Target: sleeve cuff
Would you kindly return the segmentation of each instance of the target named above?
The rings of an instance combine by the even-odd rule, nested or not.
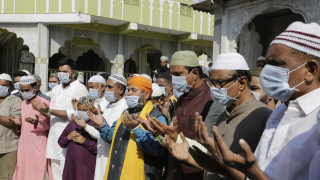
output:
[[[142,128],[141,128],[139,124],[136,128],[132,129],[133,133],[135,134],[136,138],[142,136],[144,132]]]
[[[71,116],[71,115],[76,113],[76,111],[74,110],[67,110],[67,116],[70,121],[72,117]]]
[[[196,146],[198,148],[202,151],[206,153],[207,151],[207,149],[201,144],[194,140],[190,139],[186,137],[186,139],[188,143],[190,148],[192,148],[192,146]],[[180,134],[179,134],[177,139],[176,142],[176,143],[180,143],[179,144],[183,142],[180,136]]]

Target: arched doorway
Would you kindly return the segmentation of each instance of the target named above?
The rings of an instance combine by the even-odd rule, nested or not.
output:
[[[256,63],[256,59],[260,56],[264,56],[267,52],[269,45],[273,39],[287,28],[291,23],[296,21],[300,21],[304,22],[305,21],[302,15],[294,13],[289,9],[271,9],[264,11],[264,13],[257,16],[253,18],[251,22],[247,23],[243,28],[237,39],[238,48],[238,52],[244,56],[247,61],[250,68],[255,67]]]
[[[35,55],[34,57],[33,53],[29,52],[29,48],[28,46],[23,44],[24,42],[23,38],[18,38],[16,34],[5,29],[0,29],[0,73],[6,73],[12,75],[15,71],[24,69],[29,71],[29,72],[33,73],[34,71]]]
[[[153,76],[152,72],[157,69],[160,68],[160,58],[162,54],[162,52],[161,51],[157,49],[157,47],[151,44],[145,44],[143,45],[142,45],[138,48],[136,48],[134,53],[132,54],[131,55],[129,60],[128,58],[125,62],[124,74],[126,77],[133,73],[131,72],[135,72],[141,74],[147,74],[151,77]],[[133,68],[129,66],[131,65],[132,67],[135,63],[136,67],[137,68]]]

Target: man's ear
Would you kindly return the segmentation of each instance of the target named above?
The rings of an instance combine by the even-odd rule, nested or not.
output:
[[[306,68],[307,66],[307,70],[305,74],[305,78],[306,82],[311,82],[315,79],[318,80],[320,76],[320,65],[316,60],[312,60],[308,62],[307,61]]]
[[[151,93],[149,92],[145,92],[144,95],[145,100],[148,100],[151,95]]]
[[[241,91],[245,90],[248,86],[248,78],[246,76],[242,76],[242,78],[241,76],[239,80],[238,80],[240,84],[240,91]]]
[[[195,82],[200,76],[200,73],[198,69],[196,67],[194,70],[193,68],[192,74],[194,74],[194,78],[193,78]]]

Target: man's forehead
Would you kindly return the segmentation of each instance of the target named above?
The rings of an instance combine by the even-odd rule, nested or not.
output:
[[[0,85],[5,85],[5,86],[9,85],[9,82],[6,80],[0,79]]]
[[[99,86],[99,83],[95,82],[88,82],[88,86]]]
[[[232,76],[232,72],[235,72],[232,70],[211,70],[210,73],[210,79],[223,80],[228,79],[226,78],[231,78]]]

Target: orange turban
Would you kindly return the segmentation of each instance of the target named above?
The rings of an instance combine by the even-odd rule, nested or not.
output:
[[[152,83],[146,78],[142,76],[138,76],[131,78],[128,83],[128,85],[132,85],[137,87],[145,91],[146,92],[150,92],[148,93],[152,94]]]

